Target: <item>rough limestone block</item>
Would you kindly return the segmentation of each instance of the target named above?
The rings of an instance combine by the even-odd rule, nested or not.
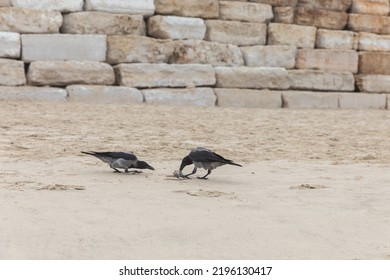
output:
[[[210,41],[240,46],[249,45],[266,45],[267,27],[266,23],[250,22],[231,21],[219,20],[207,20],[205,21],[207,29],[205,37],[205,40]]]
[[[63,14],[63,24],[61,28],[61,32],[71,34],[105,34],[110,35],[117,34],[140,35],[146,35],[146,26],[142,15],[115,14],[104,12],[80,12],[78,13]]]
[[[358,36],[358,49],[361,51],[375,51],[386,52],[390,51],[390,35],[377,35],[377,34],[361,32]]]
[[[272,45],[268,46],[259,46],[241,47],[242,52],[246,66],[255,67],[280,67],[289,69],[295,67],[295,60],[297,53],[297,49],[295,46],[279,45]]]
[[[314,48],[316,37],[316,29],[315,27],[295,25],[276,23],[270,23],[268,26],[268,45],[288,45],[295,46],[299,48]]]
[[[182,0],[178,1],[166,0],[155,0],[156,14],[170,15],[179,16],[194,17],[198,17],[206,19],[214,18],[218,18],[219,14],[219,0],[196,0],[198,1],[190,0]]]
[[[288,70],[288,74],[290,78],[291,84],[291,89],[304,90],[335,91],[354,91],[355,85],[354,77],[352,73],[348,72],[318,71],[320,70]]]
[[[239,47],[234,45],[212,42],[197,40],[187,40],[183,41],[178,41],[175,45],[172,55],[169,59],[169,63],[176,64],[210,64],[214,66],[239,66],[244,65],[242,54]]]
[[[166,64],[154,64],[135,63],[131,64],[120,64],[114,67],[116,75],[117,81],[120,85],[141,88],[164,87],[184,87],[207,86],[212,86],[216,82],[214,69],[211,65],[191,64],[182,65]]]
[[[356,37],[354,32],[350,31],[341,31],[333,30],[319,29],[318,31],[317,29],[316,44],[316,48],[333,49],[345,49],[343,50],[354,49],[356,42]]]
[[[141,36],[119,35],[113,35],[107,37],[107,62],[111,64],[126,63],[124,62],[135,63],[166,63],[172,54],[176,43],[170,40],[162,40]]]
[[[11,5],[11,0],[0,0],[0,7],[2,7],[11,6],[12,4]]]
[[[274,17],[273,22],[279,23],[292,24],[294,21],[295,9],[294,7],[282,6],[280,7],[273,7],[273,9]]]
[[[331,92],[324,92],[302,91],[282,91],[283,106],[284,108],[297,109],[337,109],[338,105],[339,93]]]
[[[148,29],[148,35],[156,38],[165,39],[203,39],[205,35],[206,31],[206,26],[203,19],[199,18],[193,18],[173,16],[164,16],[158,15],[149,18],[147,23]]]
[[[247,21],[252,22],[266,22],[270,21],[273,17],[272,5],[244,2],[238,2],[220,1],[220,19],[225,20]]]
[[[68,95],[68,100],[71,102],[101,103],[116,104],[143,104],[143,94],[137,89],[128,87],[114,86],[85,85],[71,85],[66,87]]]
[[[42,87],[20,86],[14,87],[4,86],[0,86],[0,101],[22,101],[53,102],[51,101],[60,102],[67,102],[67,93],[65,89],[49,87]]]
[[[217,96],[217,103],[219,107],[232,107],[253,108],[257,108],[274,109],[281,108],[282,103],[281,94],[280,92],[267,90],[268,89],[262,90],[236,89],[215,88],[214,90]]]
[[[356,84],[360,92],[375,93],[390,93],[390,75],[357,75],[356,77],[355,75]]]
[[[91,11],[98,11],[116,13],[132,14],[153,15],[155,10],[154,0],[126,0],[128,1],[120,0],[109,0],[111,1],[103,0],[85,0],[84,10]]]
[[[8,31],[22,33],[58,33],[60,27],[62,23],[62,17],[61,13],[57,11],[30,9],[26,8],[14,7],[4,7],[0,9],[0,31]]]
[[[383,34],[390,34],[390,17],[386,16],[371,15],[359,14],[349,14],[348,29],[359,32],[365,32]]]
[[[179,88],[172,89],[160,88],[155,89],[141,90],[144,95],[146,104],[159,105],[165,105],[188,106],[215,106],[216,101],[216,97],[212,88]]]
[[[115,81],[115,77],[113,69],[109,64],[91,61],[37,61],[31,63],[28,72],[27,77],[29,85],[41,85],[64,86],[72,84],[84,84],[107,85],[112,85]]]
[[[390,11],[389,2],[388,0],[353,0],[350,12],[352,13],[361,14],[366,14],[381,15],[386,16],[388,15]]]
[[[360,52],[359,55],[359,73],[362,74],[375,74],[390,75],[390,53],[388,52]]]
[[[260,89],[288,89],[290,86],[290,80],[287,72],[284,68],[258,67],[215,67],[215,71],[217,80],[216,86],[220,88],[237,88]]]
[[[43,9],[54,10],[59,11],[65,13],[71,12],[82,11],[84,2],[83,0],[68,0],[64,1],[58,0],[12,0],[12,6],[19,7],[29,8],[34,9]]]
[[[11,32],[0,32],[0,57],[9,58],[19,58],[21,49],[20,44],[20,35],[19,33]]]
[[[357,73],[358,69],[358,63],[359,57],[357,52],[353,50],[339,50],[317,49],[300,49],[297,54],[296,65],[296,69],[312,69],[323,70],[336,71],[341,72],[346,71],[354,73]]]
[[[297,5],[298,0],[248,0],[250,2],[254,2],[258,3],[267,4],[274,6],[289,6],[293,7]]]
[[[368,94],[362,93],[344,93],[339,95],[339,105],[341,109],[386,109],[386,94],[376,94],[372,93]]]
[[[323,9],[335,11],[347,11],[350,7],[353,1],[354,0],[298,0],[297,6],[300,7],[304,7],[318,9]]]
[[[0,85],[11,86],[15,86],[22,85],[26,83],[26,79],[24,69],[24,62],[8,59],[0,59]]]
[[[339,12],[321,9],[300,7],[296,8],[294,22],[295,24],[313,26],[320,28],[328,29],[343,30],[347,26],[348,20],[348,14],[344,12]]]
[[[106,43],[106,35],[81,35],[59,34],[37,35],[39,34],[29,35],[26,34],[21,36],[22,46],[22,60],[26,62],[41,60],[75,60],[84,61],[88,60],[93,61],[105,61],[107,48]]]

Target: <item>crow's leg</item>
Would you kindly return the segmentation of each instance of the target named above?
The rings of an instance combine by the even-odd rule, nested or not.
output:
[[[113,167],[112,167],[115,171],[113,172],[118,173],[123,173],[117,169]]]
[[[211,170],[208,170],[207,174],[202,177],[198,177],[198,179],[201,179],[208,180],[208,178],[206,178],[211,172]]]
[[[194,167],[193,171],[190,173],[186,175],[182,175],[181,177],[188,179],[190,179],[188,176],[195,174],[197,171],[197,167]]]

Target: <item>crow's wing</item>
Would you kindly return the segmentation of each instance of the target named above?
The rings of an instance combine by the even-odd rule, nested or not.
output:
[[[221,156],[207,149],[201,148],[202,149],[198,148],[190,152],[189,156],[192,161],[197,162],[219,162],[226,163],[230,161],[228,160],[227,160]]]
[[[117,152],[96,152],[90,151],[92,152],[83,152],[81,153],[92,155],[98,158],[107,163],[111,163],[116,160],[121,158],[127,160],[137,160],[137,158],[133,153]]]
[[[98,152],[100,153],[95,153],[95,155],[104,156],[102,157],[107,157],[115,159],[119,159],[121,158],[127,160],[137,160],[137,158],[133,153],[117,152]]]
[[[217,162],[234,165],[242,167],[240,166],[242,165],[233,162],[232,160],[227,159],[220,155],[206,148],[198,147],[191,151],[192,152],[188,155],[193,161],[198,162]]]

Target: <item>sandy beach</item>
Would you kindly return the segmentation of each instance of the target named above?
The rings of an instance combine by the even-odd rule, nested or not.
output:
[[[390,110],[351,111],[347,110],[276,110],[147,106],[80,104],[0,102],[0,259],[390,259]],[[181,180],[169,177],[179,166],[182,158],[197,146],[207,147],[228,158],[242,164],[242,168],[234,166],[223,166],[213,171],[207,180]],[[155,171],[147,170],[140,174],[115,173],[104,163],[79,151],[90,151],[133,151],[141,159],[155,167]],[[199,175],[204,175],[206,170],[198,170]]]

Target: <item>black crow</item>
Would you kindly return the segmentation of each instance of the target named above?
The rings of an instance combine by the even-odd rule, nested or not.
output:
[[[129,172],[128,168],[143,169],[149,169],[154,170],[154,168],[144,161],[141,161],[137,159],[136,155],[131,152],[130,153],[120,152],[83,152],[82,150],[81,154],[82,153],[94,156],[106,163],[108,163],[111,168],[115,170],[115,172],[120,172],[117,168],[123,169],[127,173]]]
[[[207,179],[206,177],[210,174],[212,170],[220,166],[227,164],[243,167],[241,165],[233,162],[233,161],[226,159],[220,155],[206,148],[199,147],[192,150],[189,155],[183,158],[179,171],[176,175],[177,177],[188,178],[188,176],[196,173],[198,168],[203,168],[208,170],[207,174],[202,177],[197,177],[200,179]],[[184,167],[192,164],[194,164],[194,168],[192,172],[186,175],[183,175],[182,171]]]

